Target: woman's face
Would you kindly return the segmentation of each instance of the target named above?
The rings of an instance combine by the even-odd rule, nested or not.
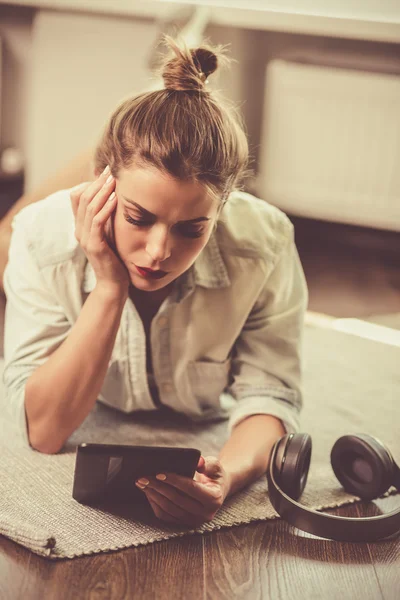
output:
[[[117,205],[113,217],[114,242],[120,258],[128,269],[133,286],[139,290],[151,292],[164,288],[188,270],[207,243],[218,217],[218,203],[208,195],[205,189],[198,183],[179,181],[153,168],[133,168],[128,170],[120,170],[116,180]],[[155,270],[160,269],[168,273],[163,278],[157,279],[141,275],[137,270],[137,266]]]

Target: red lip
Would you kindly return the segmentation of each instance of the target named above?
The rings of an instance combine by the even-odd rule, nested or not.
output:
[[[167,274],[168,273],[162,270],[153,270],[141,267],[135,265],[138,270],[140,274],[154,278],[161,278]]]
[[[156,273],[161,272],[159,273],[164,273],[166,272],[159,269],[156,269],[156,270],[140,266],[139,267],[140,269],[151,272],[152,273]]]

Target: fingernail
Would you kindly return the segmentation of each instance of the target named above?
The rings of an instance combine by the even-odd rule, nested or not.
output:
[[[157,474],[156,477],[156,479],[163,481],[167,479],[165,478],[167,478],[165,474]]]
[[[109,173],[110,169],[109,165],[107,165],[104,170],[102,174],[103,175],[107,175],[105,174]]]
[[[135,484],[138,488],[142,490],[146,489],[146,486],[144,485],[142,485],[137,482],[135,482]]]
[[[142,486],[147,486],[149,484],[149,480],[145,479],[146,478],[142,478],[138,480],[137,479],[137,483],[144,485]]]

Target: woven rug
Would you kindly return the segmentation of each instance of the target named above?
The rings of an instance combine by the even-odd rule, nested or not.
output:
[[[72,497],[72,490],[76,445],[83,442],[183,446],[198,447],[204,455],[216,455],[227,438],[226,420],[201,426],[178,414],[174,419],[152,413],[124,415],[97,402],[91,413],[69,439],[62,452],[56,455],[44,455],[18,445],[12,427],[4,418],[0,419],[0,448],[2,464],[0,482],[0,533],[38,554],[51,559],[71,558],[127,548],[189,534],[201,534],[218,529],[255,521],[279,518],[269,501],[265,476],[226,500],[213,521],[195,529],[171,526],[154,517],[146,500],[131,506],[93,508],[79,504]],[[335,507],[357,501],[357,497],[346,493],[335,478],[330,465],[330,450],[336,439],[345,434],[368,433],[377,437],[391,450],[396,462],[400,462],[400,439],[397,431],[400,418],[400,348],[332,330],[307,326],[304,341],[305,368],[304,373],[305,400],[301,431],[310,433],[313,440],[313,450],[308,483],[301,499],[302,503],[315,509]],[[385,495],[397,493],[393,486]]]

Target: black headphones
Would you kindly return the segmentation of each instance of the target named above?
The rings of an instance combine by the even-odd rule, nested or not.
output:
[[[270,500],[277,513],[286,521],[299,529],[324,538],[340,541],[363,542],[378,540],[392,535],[400,530],[400,508],[382,515],[364,518],[353,518],[330,515],[306,507],[297,502],[305,487],[310,464],[312,443],[310,435],[305,433],[287,434],[276,441],[271,451],[269,465],[266,473]],[[400,491],[400,469],[389,450],[377,439],[366,434],[341,436],[335,443],[331,451],[331,464],[335,475],[346,491],[366,500],[370,500],[380,497],[393,485]]]

